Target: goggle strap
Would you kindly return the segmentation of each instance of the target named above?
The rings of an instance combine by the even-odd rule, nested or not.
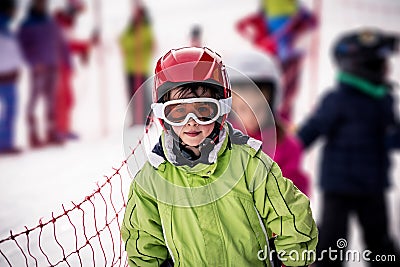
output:
[[[163,113],[162,115],[163,109],[163,103],[152,103],[151,106],[151,110],[152,108],[155,117],[158,118],[163,118]]]
[[[229,113],[231,111],[232,101],[232,97],[230,97],[225,99],[221,99],[219,100],[220,106],[220,115],[224,115]]]

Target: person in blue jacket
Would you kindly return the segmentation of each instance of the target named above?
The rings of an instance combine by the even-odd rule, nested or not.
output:
[[[338,68],[337,83],[334,89],[329,91],[322,99],[315,111],[299,129],[298,134],[305,148],[309,147],[320,137],[325,137],[325,143],[323,147],[320,171],[320,186],[322,193],[322,212],[320,224],[320,241],[317,248],[317,253],[321,254],[324,250],[333,249],[338,249],[337,243],[340,238],[348,239],[348,223],[350,215],[355,214],[361,226],[366,248],[373,253],[368,257],[373,260],[376,255],[395,255],[396,251],[388,231],[388,218],[385,200],[385,191],[389,185],[389,148],[386,144],[394,144],[393,139],[387,143],[388,135],[395,136],[392,132],[399,126],[394,109],[394,99],[392,95],[392,86],[388,79],[388,58],[398,50],[398,37],[377,29],[369,29],[365,28],[345,33],[337,39],[333,49],[333,57]],[[343,262],[338,258],[334,260],[324,256],[316,266],[342,266]],[[389,262],[377,264],[371,261],[372,266],[387,266],[381,264],[386,264],[399,267],[398,263]]]
[[[0,3],[0,155],[18,154],[21,150],[14,145],[15,137],[15,125],[16,121],[18,96],[17,95],[17,87],[19,72],[22,65],[22,58],[16,38],[9,28],[16,10],[16,4],[15,0],[2,0]]]

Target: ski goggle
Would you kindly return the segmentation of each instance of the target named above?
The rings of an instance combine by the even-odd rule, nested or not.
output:
[[[191,118],[201,125],[206,125],[215,122],[219,117],[229,113],[231,109],[232,97],[224,99],[218,100],[211,98],[193,98],[173,100],[162,103],[153,103],[151,107],[152,107],[155,117],[163,120],[167,123],[173,126],[184,126],[189,120]]]

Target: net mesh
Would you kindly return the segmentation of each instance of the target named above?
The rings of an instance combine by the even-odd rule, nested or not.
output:
[[[48,219],[41,218],[36,226],[29,228],[25,226],[23,231],[15,233],[11,230],[8,236],[0,240],[0,266],[128,266],[123,242],[120,235],[120,229],[126,204],[126,196],[130,180],[125,177],[132,177],[141,167],[145,160],[144,153],[152,141],[157,140],[150,133],[150,126],[137,142],[136,146],[130,148],[130,152],[118,168],[114,168],[111,175],[103,177],[93,192],[85,197],[78,203],[73,202],[61,205],[61,210],[57,212],[52,212]],[[157,128],[155,135],[160,133]]]

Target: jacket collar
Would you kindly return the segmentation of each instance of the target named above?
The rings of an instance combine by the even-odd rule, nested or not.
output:
[[[229,142],[228,131],[228,127],[226,124],[221,130],[219,136],[219,142],[216,144],[206,144],[208,151],[206,151],[205,155],[194,161],[190,161],[183,156],[177,147],[176,142],[171,134],[168,134],[163,131],[160,138],[158,143],[154,147],[149,156],[149,161],[152,166],[158,169],[162,169],[165,167],[161,166],[167,162],[168,162],[176,166],[181,167],[191,172],[198,172],[199,170],[212,165],[216,162],[218,156],[223,153],[228,146]]]
[[[227,130],[224,126],[219,133],[219,142],[216,144],[207,139],[201,144],[202,148],[202,154],[200,158],[196,160],[190,160],[180,151],[179,146],[173,135],[165,132],[162,133],[161,139],[161,143],[163,150],[165,159],[174,165],[179,166],[187,166],[193,168],[197,165],[202,164],[209,165],[215,163],[220,152],[224,151],[226,147],[228,139],[227,136]]]
[[[382,98],[387,94],[388,90],[388,86],[384,85],[385,84],[377,85],[372,83],[366,80],[352,74],[344,72],[340,72],[338,76],[338,80],[343,84],[347,85],[357,90],[374,98],[378,99]]]
[[[178,164],[175,150],[173,146],[173,137],[163,132],[158,142],[148,156],[150,164],[156,169],[165,170],[165,164],[168,162],[180,168],[183,168],[186,172],[193,173],[193,172],[198,173],[200,172],[207,176],[211,174],[215,171],[217,158],[227,149],[231,149],[232,144],[247,145],[250,154],[253,156],[261,149],[262,142],[243,134],[241,131],[234,129],[230,123],[226,122],[222,130],[221,130],[219,138],[220,142],[214,146],[208,155],[208,162],[201,162],[191,165]]]

